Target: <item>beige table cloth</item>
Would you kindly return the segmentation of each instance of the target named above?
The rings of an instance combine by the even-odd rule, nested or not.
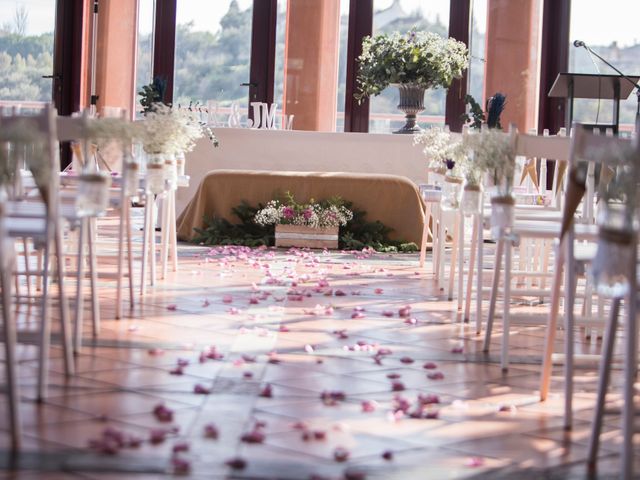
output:
[[[353,203],[354,207],[367,212],[366,221],[378,220],[392,229],[390,238],[420,244],[424,221],[424,206],[417,186],[405,177],[392,175],[324,172],[280,172],[245,170],[216,170],[207,174],[201,182],[195,195],[177,220],[177,232],[179,240],[188,241],[194,237],[194,228],[202,228],[205,217],[215,216],[226,219],[233,223],[240,222],[230,210],[244,201],[253,206],[257,206],[277,197],[279,193],[290,191],[298,202],[303,203],[310,199],[323,200],[337,195]]]

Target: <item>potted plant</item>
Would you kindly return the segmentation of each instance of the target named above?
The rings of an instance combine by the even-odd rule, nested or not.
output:
[[[338,241],[339,227],[347,224],[353,217],[353,213],[345,207],[344,202],[339,196],[328,200],[317,202],[312,199],[307,203],[301,204],[296,201],[291,193],[287,192],[284,200],[272,200],[263,208],[256,213],[254,220],[258,225],[275,225],[275,247],[290,247],[327,248],[334,249],[338,248]]]
[[[405,36],[398,33],[367,36],[363,39],[362,52],[358,59],[358,78],[359,90],[355,96],[360,102],[363,98],[378,95],[391,84],[399,88],[400,96],[399,109],[405,113],[406,123],[397,133],[414,133],[421,129],[416,123],[416,114],[424,110],[424,93],[427,88],[448,88],[453,80],[461,77],[468,66],[469,56],[467,47],[463,43],[450,38],[446,39],[434,33],[410,31]]]

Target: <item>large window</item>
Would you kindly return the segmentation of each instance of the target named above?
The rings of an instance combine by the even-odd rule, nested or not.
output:
[[[638,30],[638,18],[640,18],[640,3],[626,0],[608,0],[604,9],[601,0],[580,0],[580,2],[575,2],[571,12],[571,41],[582,40],[596,52],[623,72],[630,75],[640,75],[640,34]],[[612,108],[611,101],[583,100],[576,100],[574,115],[574,120],[587,123],[612,123]],[[584,48],[576,48],[571,45],[569,59],[569,72],[612,74],[617,74],[597,58],[592,58]],[[637,105],[637,97],[632,93],[628,99],[621,102],[620,117],[621,130],[632,131]]]
[[[418,0],[374,0],[373,34],[398,32],[405,33],[415,27],[418,30],[435,32],[444,37],[448,37],[450,0],[435,0],[427,2]],[[389,133],[398,129],[404,125],[404,115],[397,108],[399,97],[396,87],[388,87],[383,93],[376,97],[371,97],[369,132],[374,133]],[[446,92],[444,89],[429,89],[425,95],[425,111],[418,115],[418,123],[423,127],[429,124],[444,124]]]
[[[487,15],[487,4],[488,0],[472,0],[472,8],[470,38],[470,61],[468,81],[468,93],[479,103],[483,106],[484,100],[485,53],[486,43]]]
[[[138,35],[136,65],[136,93],[140,92],[143,86],[152,82],[153,78],[153,37],[155,14],[155,0],[139,0],[138,7]],[[138,115],[141,108],[136,108]],[[140,98],[136,95],[138,102]]]
[[[53,75],[53,56],[56,0],[30,0],[26,1],[0,0],[0,105],[20,105],[24,108],[37,107],[37,102],[50,102],[52,98],[52,79],[42,77]]]
[[[174,104],[185,106],[197,102],[204,104],[212,101],[217,102],[221,114],[220,119],[227,118],[233,103],[238,104],[240,113],[244,115],[248,110],[248,88],[240,84],[249,82],[253,1],[249,0],[180,0],[177,5],[174,87]]]

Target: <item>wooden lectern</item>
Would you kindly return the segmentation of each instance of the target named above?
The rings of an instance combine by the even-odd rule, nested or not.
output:
[[[614,134],[618,135],[619,119],[619,107],[621,99],[627,99],[635,87],[621,75],[607,75],[572,73],[560,73],[557,77],[548,94],[549,98],[567,98],[566,119],[565,125],[569,131],[573,121],[574,99],[590,99],[613,100],[613,124],[583,124],[588,128],[613,129]],[[640,76],[631,76],[626,77],[636,83],[640,80]]]

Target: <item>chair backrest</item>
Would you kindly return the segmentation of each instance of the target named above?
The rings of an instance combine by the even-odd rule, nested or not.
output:
[[[59,186],[59,177],[56,173],[60,171],[60,162],[57,138],[56,111],[52,105],[47,105],[39,112],[32,115],[13,114],[0,116],[0,141],[2,145],[2,155],[3,168],[13,170],[13,175],[16,182],[14,192],[18,196],[22,194],[20,169],[26,166],[31,170],[34,180],[44,202],[51,208],[55,209]]]

